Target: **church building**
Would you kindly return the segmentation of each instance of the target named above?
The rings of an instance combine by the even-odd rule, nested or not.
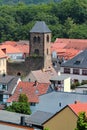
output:
[[[51,38],[51,31],[45,23],[44,21],[37,21],[33,27],[30,31],[30,56],[35,56],[42,57],[43,59],[43,70],[47,70],[51,69],[52,65],[51,58],[51,52],[50,48]]]

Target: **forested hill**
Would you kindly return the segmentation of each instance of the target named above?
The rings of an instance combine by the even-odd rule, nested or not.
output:
[[[62,1],[60,0],[0,0],[0,4],[2,5],[7,4],[12,5],[13,4],[17,4],[21,2],[27,4],[40,4],[44,3],[57,2]]]
[[[37,20],[38,21],[45,21],[48,26],[52,32],[52,41],[53,41],[57,38],[70,38],[87,39],[87,0],[63,0],[60,2],[44,4],[32,5],[34,4],[25,5],[27,4],[20,3],[16,5],[1,5],[0,8],[0,42],[11,40],[17,41],[20,40],[29,40],[29,32]],[[6,0],[2,0],[4,1]]]

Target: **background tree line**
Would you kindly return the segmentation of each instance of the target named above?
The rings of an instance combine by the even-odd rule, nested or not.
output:
[[[87,37],[87,0],[63,0],[60,2],[56,2],[58,3],[52,2],[47,4],[29,5],[21,3],[20,3],[16,5],[1,5],[0,8],[0,42],[2,42],[8,40],[16,40],[14,41],[23,40],[29,40],[29,32],[32,27],[35,23],[37,20],[45,21],[47,25],[48,25],[52,32],[52,41],[59,37],[62,38],[77,38],[86,39]]]
[[[22,2],[26,4],[39,4],[53,2],[58,2],[62,0],[0,0],[0,4],[3,4],[1,5],[6,4],[12,5],[13,4],[19,4],[17,3]]]

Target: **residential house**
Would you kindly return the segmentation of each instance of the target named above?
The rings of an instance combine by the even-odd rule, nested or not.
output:
[[[30,48],[29,50],[30,45],[29,47],[29,41],[21,40],[19,41],[18,41],[15,47],[19,49],[24,53],[24,57],[27,58],[25,57],[29,57],[29,52]]]
[[[71,87],[70,89],[71,84],[71,80],[69,76],[65,75],[61,75],[59,72],[59,74],[51,77],[50,80],[52,89],[54,89],[56,91],[71,92]]]
[[[77,124],[78,117],[81,112],[85,112],[87,115],[87,101],[86,103],[76,102],[73,104],[67,105],[64,107],[59,111],[54,114],[50,113],[51,112],[37,111],[27,118],[25,121],[26,124],[31,124],[32,127],[40,128],[44,128],[42,129],[46,128],[50,130],[74,130],[76,128]]]
[[[61,64],[61,69],[60,67],[61,71],[61,74],[64,75],[70,76],[70,77],[72,81],[72,83],[76,82],[80,82],[80,83],[87,80],[87,50],[85,50],[81,52],[73,58],[69,60],[68,61]]]
[[[5,75],[0,75],[0,102],[1,104],[5,104],[6,103],[8,98],[12,95],[13,95],[14,92],[16,88],[18,83],[20,83],[18,82],[22,80],[18,77],[20,76],[15,76],[7,75],[3,74]]]
[[[37,105],[39,102],[39,96],[48,92],[49,88],[49,84],[48,83],[44,83],[32,82],[26,82],[20,81],[22,82],[19,82],[18,86],[17,86],[15,91],[13,95],[7,100],[8,104],[8,105],[12,103],[14,101],[18,101],[19,95],[22,93],[26,94],[28,98],[28,101],[30,104],[31,111],[34,112],[36,109]]]
[[[17,48],[12,46],[13,45],[0,45],[0,48],[5,52],[8,57],[8,59],[12,60],[13,61],[23,61],[24,59],[24,57],[22,56],[24,56],[22,51]]]
[[[43,123],[53,116],[55,114],[48,112],[41,111],[37,111],[35,112],[28,117],[26,118],[25,123],[27,124],[31,124],[32,127],[41,128],[43,129]]]
[[[72,104],[76,102],[76,101],[87,102],[87,95],[78,93],[68,92],[52,91],[54,92],[47,93],[43,95],[39,96],[39,103],[37,105],[35,109],[36,109],[37,112],[38,110],[41,111],[53,113],[55,113],[59,111],[68,104]]]
[[[26,79],[25,77],[24,81],[35,82],[36,81],[40,83],[50,83],[50,80],[51,76],[55,75],[56,73],[57,72],[53,69],[45,71],[43,70],[39,70],[31,71],[27,77],[26,75]]]
[[[27,117],[25,118],[29,117],[29,115],[21,114],[7,111],[3,110],[0,110],[0,129],[3,130],[39,130],[41,129],[36,129],[29,126],[30,125],[26,125],[25,126],[24,119],[23,117]]]
[[[22,53],[23,51],[23,57],[25,58],[29,56],[29,41],[21,40],[16,42],[14,41],[6,41],[3,43],[1,44],[6,45],[10,45],[16,48],[17,49],[19,49]]]
[[[0,49],[0,75],[7,74],[7,61],[6,63],[7,59],[7,55]]]
[[[57,113],[53,115],[54,116],[50,118],[45,122],[43,124],[44,128],[49,128],[51,130],[59,130],[57,129],[62,130],[74,130],[76,128],[77,124],[78,117],[80,112],[86,112],[87,115],[87,103],[77,103],[79,102],[72,104],[66,106],[58,112]]]
[[[60,38],[56,38],[55,42],[51,44],[51,54],[54,50],[56,52],[59,59],[64,58],[66,60],[72,59],[74,57],[81,51],[87,49],[87,39],[74,39]]]

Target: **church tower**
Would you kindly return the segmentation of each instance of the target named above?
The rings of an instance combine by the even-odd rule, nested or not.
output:
[[[51,52],[50,48],[51,38],[51,31],[47,26],[44,21],[37,21],[36,23],[30,31],[30,56],[36,55],[42,57],[43,57],[44,61],[43,62],[43,68],[44,70],[48,70],[50,69],[52,65],[51,60]]]

